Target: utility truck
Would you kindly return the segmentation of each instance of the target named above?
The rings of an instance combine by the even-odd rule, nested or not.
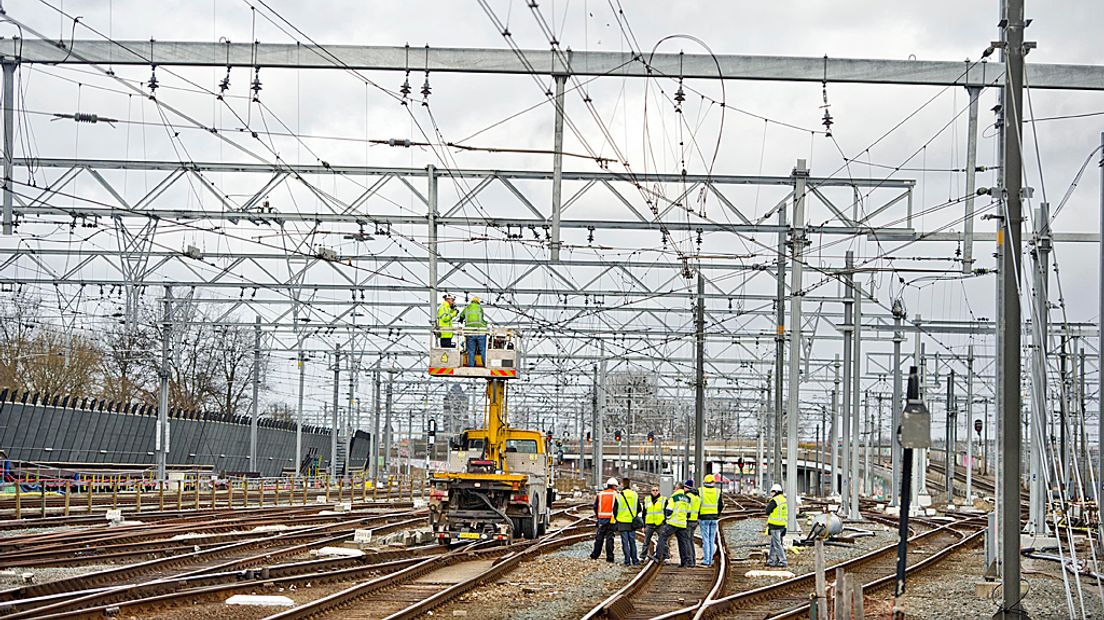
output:
[[[508,419],[508,382],[518,377],[521,339],[513,330],[496,328],[477,330],[451,328],[458,346],[442,347],[436,333],[430,348],[429,372],[430,376],[481,381],[485,383],[484,421],[481,427],[467,429],[449,440],[448,459],[444,469],[430,474],[430,524],[440,544],[479,540],[507,540],[517,537],[534,538],[543,534],[550,523],[550,507],[555,499],[552,484],[553,471],[546,438],[537,430],[510,428]],[[487,337],[486,355],[479,366],[467,366],[468,354],[461,347],[469,334]]]

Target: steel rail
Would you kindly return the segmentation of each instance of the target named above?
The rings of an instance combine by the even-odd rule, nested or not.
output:
[[[807,588],[812,591],[811,583],[815,578],[815,573],[811,572],[776,583],[722,597],[711,602],[705,608],[704,615],[710,615],[731,610],[735,606],[745,601],[754,601],[766,596],[777,599],[782,592]],[[964,533],[955,528],[970,524],[976,525],[977,518],[968,518],[949,523],[912,536],[908,540],[910,544],[923,542],[930,538],[950,533],[960,535],[960,542],[976,532]],[[861,556],[841,562],[826,568],[826,572],[842,568],[847,570],[894,554],[897,547],[895,543],[875,550]]]
[[[268,617],[264,620],[291,620],[316,617],[345,606],[363,597],[383,589],[398,586],[436,570],[478,555],[506,553],[509,554],[493,566],[490,570],[438,592],[388,617],[401,618],[414,617],[515,567],[532,553],[583,541],[590,537],[589,532],[558,538],[565,533],[575,528],[588,518],[579,518],[571,525],[549,533],[542,541],[529,541],[502,547],[491,547],[480,551],[474,548],[484,543],[475,543],[447,553],[424,560],[404,569],[354,586],[311,602]],[[519,552],[510,549],[525,548]]]
[[[274,545],[290,540],[318,535],[338,527],[361,524],[366,525],[386,520],[389,516],[359,518],[350,522],[323,525],[300,530],[279,532],[272,535],[229,544],[194,552],[146,561],[69,578],[0,591],[0,605],[11,605],[21,600],[86,589],[100,584],[127,579],[147,572],[171,568],[225,555],[231,553]],[[414,519],[380,524],[380,528],[392,528],[408,524]],[[323,537],[323,544],[347,537],[350,530],[337,535]],[[269,552],[259,557],[272,557],[274,552]],[[236,562],[246,561],[254,558],[247,558]],[[301,544],[292,548],[301,548]]]
[[[956,552],[974,544],[985,533],[984,528],[966,535],[963,539],[907,567],[906,574],[913,575],[928,568]],[[771,620],[781,620],[789,618],[806,618],[810,612],[811,604],[806,604],[783,611],[769,619]],[[896,576],[895,571],[863,584],[864,594],[873,590],[895,584]]]
[[[647,588],[661,571],[661,565],[649,559],[643,567],[631,580],[584,615],[582,620],[595,620],[602,618],[620,619],[631,616],[635,606],[634,599]],[[661,614],[655,618],[684,618],[699,617],[697,613],[707,601],[714,600],[723,588],[728,576],[729,564],[727,548],[720,526],[717,533],[720,540],[718,547],[719,559],[712,582],[704,597],[692,605]],[[758,516],[762,516],[762,511],[754,509],[745,509],[735,513],[722,516],[719,521],[725,522]]]

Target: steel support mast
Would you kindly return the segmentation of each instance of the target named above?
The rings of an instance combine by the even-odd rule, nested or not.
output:
[[[805,160],[799,158],[793,171],[794,181],[794,206],[790,245],[792,259],[790,309],[790,342],[786,446],[787,444],[785,491],[787,498],[798,498],[798,435],[800,411],[800,379],[803,271],[802,253],[805,245],[805,193],[808,174]],[[787,532],[798,532],[797,509],[788,511]]]
[[[167,475],[166,471],[169,446],[169,422],[168,417],[169,383],[170,378],[169,361],[171,352],[173,301],[172,287],[166,286],[165,291],[165,297],[163,301],[162,352],[161,367],[159,373],[160,380],[155,442],[157,474],[159,481],[167,481]]]
[[[1022,268],[1021,244],[1022,234],[1022,127],[1024,60],[1024,0],[1005,0],[1004,47],[1006,62],[1006,82],[1004,86],[1004,158],[1002,165],[1004,180],[1003,194],[1005,206],[1002,262],[1000,277],[1003,283],[1002,299],[997,301],[1004,311],[1000,346],[1002,371],[999,389],[1002,396],[1002,411],[1003,433],[1001,450],[1002,520],[1002,606],[996,617],[1011,619],[1022,617],[1021,592],[1019,494],[1021,445],[1021,394],[1020,390],[1021,326],[1020,288]]]
[[[704,325],[705,321],[704,276],[699,269],[697,276],[697,289],[698,295],[695,322],[696,336],[695,403],[694,424],[694,476],[698,482],[704,477],[704,443],[705,389],[705,348]],[[631,425],[629,430],[630,444],[632,431]],[[629,456],[631,470],[631,460],[633,456],[630,451]]]

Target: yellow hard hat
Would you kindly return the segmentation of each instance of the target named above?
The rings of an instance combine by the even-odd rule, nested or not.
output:
[[[715,482],[715,477],[711,474],[707,474],[704,479],[704,483],[711,483]]]
[[[472,296],[471,299],[472,302],[479,303],[481,302],[481,299],[477,296]]]

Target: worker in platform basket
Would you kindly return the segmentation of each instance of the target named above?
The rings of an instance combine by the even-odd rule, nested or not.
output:
[[[770,536],[770,544],[767,562],[767,567],[787,567],[787,562],[783,544],[783,539],[786,533],[788,518],[787,500],[783,493],[782,485],[774,484],[770,489],[771,497],[766,507],[768,532]]]
[[[596,560],[601,556],[603,545],[605,548],[606,562],[614,563],[614,554],[613,550],[614,544],[613,538],[615,530],[614,513],[618,492],[618,480],[612,477],[607,480],[606,488],[598,492],[595,500],[594,507],[597,525],[593,551],[590,556],[592,560]]]
[[[718,530],[718,519],[722,510],[721,491],[715,487],[715,477],[711,474],[707,474],[704,479],[703,486],[697,490],[700,500],[699,521],[703,546],[703,566],[711,566],[715,555]]]
[[[698,494],[697,488],[693,479],[688,479],[684,484],[685,492],[690,502],[690,508],[688,516],[687,533],[687,539],[690,545],[690,566],[696,565],[696,552],[693,547],[694,536],[698,527],[701,502],[701,498]]]
[[[644,544],[643,548],[645,556],[654,557],[655,554],[649,551],[653,535],[659,531],[664,523],[665,519],[664,511],[667,499],[660,494],[660,490],[658,486],[652,486],[649,494],[644,498],[643,503],[645,518],[644,532],[645,536]]]
[[[643,526],[643,520],[641,516],[640,502],[638,494],[632,487],[628,479],[625,479],[621,491],[617,494],[615,509],[615,516],[616,528],[619,533],[624,557],[624,565],[629,566],[639,565],[639,559],[636,541],[636,530]]]
[[[481,299],[477,296],[473,296],[464,310],[460,313],[459,319],[464,323],[466,331],[483,332],[465,336],[465,347],[468,358],[467,366],[484,366],[487,346],[487,338],[486,331],[488,327],[481,304]]]
[[[452,348],[453,344],[452,339],[454,334],[451,330],[454,318],[458,315],[459,311],[455,307],[455,297],[451,294],[445,293],[437,312],[437,325],[439,333],[440,347],[445,348]]]
[[[661,564],[665,562],[668,554],[668,544],[671,536],[675,535],[680,557],[680,567],[692,567],[693,551],[687,525],[687,521],[690,509],[690,501],[685,492],[684,483],[678,483],[671,497],[667,500],[665,510],[665,522],[660,532],[657,542],[656,554],[653,558],[654,561]]]

